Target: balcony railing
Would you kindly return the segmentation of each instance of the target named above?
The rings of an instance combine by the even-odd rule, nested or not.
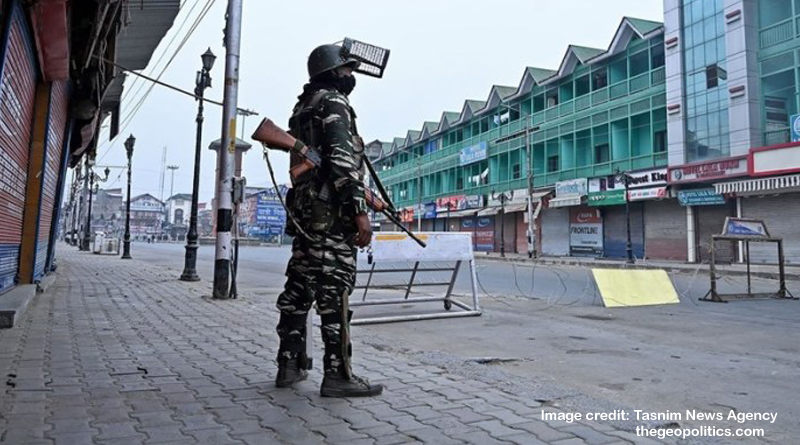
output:
[[[760,42],[760,48],[764,48],[775,45],[793,38],[795,34],[794,29],[794,19],[791,18],[784,21],[771,26],[771,27],[761,30],[759,34]]]

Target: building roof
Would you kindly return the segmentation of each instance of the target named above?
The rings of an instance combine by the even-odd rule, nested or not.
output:
[[[172,196],[167,199],[167,201],[176,200],[176,199],[187,200],[191,200],[193,195],[185,193],[180,193]]]
[[[148,193],[144,193],[146,194],[141,194],[136,196],[131,199],[131,203],[132,202],[150,197],[149,198],[153,200],[154,200],[163,205],[165,203],[152,195]]]
[[[530,92],[533,86],[548,84],[571,74],[579,64],[585,65],[599,62],[623,50],[633,38],[647,39],[664,33],[663,23],[624,16],[607,50],[576,45],[569,45],[563,57],[558,70],[534,67],[525,67],[520,83],[517,87],[494,85],[491,90],[487,101],[471,100],[466,100],[460,113],[450,112],[444,112],[436,129],[430,131],[430,135],[443,131],[450,127],[464,122],[473,116],[495,107],[501,102],[516,99]],[[394,138],[394,149],[401,148],[406,144],[415,142],[419,139],[420,133],[410,130],[405,138]],[[414,138],[409,141],[409,135],[415,134]],[[428,126],[426,121],[423,131]]]

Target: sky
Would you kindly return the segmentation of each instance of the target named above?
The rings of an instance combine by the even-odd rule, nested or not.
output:
[[[420,130],[424,121],[439,121],[443,111],[461,111],[465,99],[486,100],[493,84],[517,87],[526,66],[557,69],[569,44],[607,49],[624,16],[663,21],[663,0],[568,0],[426,1],[414,0],[383,2],[363,0],[334,2],[315,0],[287,2],[244,0],[238,107],[257,111],[260,115],[239,119],[238,136],[254,144],[243,160],[243,173],[249,186],[271,186],[260,146],[248,138],[262,118],[268,117],[285,128],[298,95],[307,79],[306,62],[309,53],[318,45],[337,42],[347,36],[391,50],[388,66],[382,80],[357,74],[357,87],[349,97],[358,117],[358,129],[365,141],[392,141],[394,137],[405,137],[408,130]],[[148,193],[160,198],[162,148],[167,147],[166,164],[180,166],[174,173],[173,193],[191,193],[195,142],[197,103],[192,98],[156,85],[135,113],[130,114],[150,86],[128,75],[122,101],[122,118],[129,121],[115,138],[109,142],[107,125],[102,131],[97,153],[97,166],[121,166],[126,164],[124,141],[130,133],[136,136],[132,175],[132,195]],[[211,73],[213,86],[205,91],[206,98],[222,101],[225,69],[225,51],[222,40],[227,0],[184,0],[174,23],[142,73],[154,76],[161,72],[207,1],[214,4],[166,69],[160,80],[190,91],[194,89],[195,73],[201,66],[200,56],[208,47],[218,56]],[[210,202],[215,190],[216,153],[207,146],[222,135],[222,108],[207,102],[205,111],[199,202]],[[288,182],[288,154],[271,154],[279,184]],[[114,168],[103,188],[125,187],[125,173]],[[167,170],[163,198],[170,196],[171,176]]]

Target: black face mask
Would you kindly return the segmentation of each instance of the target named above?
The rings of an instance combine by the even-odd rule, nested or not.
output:
[[[351,75],[344,75],[346,76],[336,77],[336,86],[339,91],[346,96],[347,96],[352,92],[356,85],[356,80],[355,76]]]

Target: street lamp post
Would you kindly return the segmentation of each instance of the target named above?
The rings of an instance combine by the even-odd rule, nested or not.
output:
[[[91,250],[91,236],[93,232],[92,227],[92,217],[93,195],[99,192],[99,184],[95,184],[95,178],[99,182],[105,182],[108,178],[111,170],[107,167],[105,170],[105,176],[104,178],[97,175],[93,170],[93,161],[90,161],[90,166],[88,171],[90,184],[89,185],[89,193],[87,219],[87,229],[84,235],[84,245],[87,247],[83,250]]]
[[[499,200],[501,204],[501,243],[500,247],[501,251],[501,257],[505,257],[505,245],[504,228],[505,204],[507,200],[513,199],[513,190],[506,192],[502,192],[498,194],[493,190],[491,194],[493,200]]]
[[[634,264],[634,259],[632,249],[631,227],[630,216],[629,186],[630,182],[630,176],[628,172],[621,172],[617,171],[616,177],[617,181],[622,180],[623,184],[624,184],[626,221],[626,230],[627,234],[626,245],[626,261],[630,264]]]
[[[126,214],[125,231],[124,238],[122,259],[131,259],[130,248],[130,215],[131,193],[131,180],[132,158],[135,142],[135,137],[131,134],[125,142],[125,146],[128,160],[127,177],[127,191]]]
[[[200,281],[196,269],[197,251],[199,246],[198,239],[199,239],[197,226],[198,222],[198,200],[201,156],[203,112],[203,98],[204,90],[211,86],[210,70],[212,69],[216,57],[209,48],[201,57],[203,68],[197,72],[195,94],[198,101],[198,113],[196,119],[197,126],[196,131],[196,142],[192,197],[189,227],[185,249],[185,268],[179,279],[183,281]]]

